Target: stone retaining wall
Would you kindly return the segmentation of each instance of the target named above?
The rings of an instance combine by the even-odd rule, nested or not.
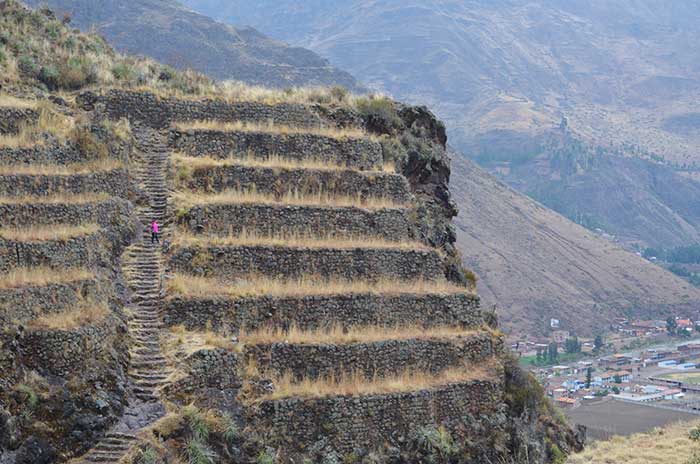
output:
[[[101,266],[106,267],[111,265],[110,254],[107,248],[108,244],[101,235],[100,233],[62,240],[50,240],[38,242],[25,242],[0,239],[0,271],[7,271],[15,267],[46,266],[59,269],[69,267],[86,267]]]
[[[270,438],[277,441],[283,453],[304,451],[318,442],[326,442],[334,451],[346,456],[359,449],[369,450],[381,448],[388,443],[396,445],[407,442],[409,437],[421,428],[443,426],[456,436],[468,437],[473,443],[487,441],[491,435],[501,430],[505,416],[499,413],[502,408],[502,385],[495,381],[471,381],[428,390],[382,395],[375,395],[303,399],[299,398],[264,402],[249,409],[249,422],[255,424],[258,430],[266,430]]]
[[[29,286],[0,290],[0,331],[11,326],[22,325],[44,314],[59,313],[72,309],[84,299],[103,300],[106,296],[95,279],[63,283],[57,283],[40,286]]]
[[[366,169],[380,169],[383,163],[382,145],[367,138],[346,138],[342,139],[307,133],[278,134],[263,132],[229,132],[210,130],[194,130],[182,131],[174,130],[170,132],[169,143],[174,150],[183,152],[192,156],[208,156],[219,158],[256,156],[265,158],[273,155],[292,160],[315,160],[331,164]]]
[[[290,192],[306,195],[343,196],[367,198],[384,198],[400,204],[406,204],[413,198],[408,184],[404,177],[394,173],[366,173],[350,170],[331,171],[307,169],[285,169],[250,167],[234,165],[195,169],[187,176],[178,178],[179,186],[192,190],[207,192],[219,192],[232,189],[247,191],[254,190],[258,193],[271,195],[282,196]]]
[[[38,121],[39,115],[38,111],[28,108],[0,107],[0,135],[17,134],[23,125],[30,125],[34,124]]]
[[[247,359],[253,359],[263,372],[270,372],[280,375],[291,373],[296,379],[326,377],[334,376],[336,379],[345,374],[359,372],[369,379],[379,376],[388,376],[411,370],[437,374],[449,368],[461,367],[470,362],[482,362],[501,351],[502,341],[494,338],[487,331],[471,335],[450,339],[424,339],[388,340],[369,343],[335,344],[298,344],[281,342],[277,343],[245,346],[245,355]]]
[[[286,329],[293,326],[308,330],[332,326],[350,327],[376,325],[392,327],[410,324],[428,326],[459,326],[467,328],[476,328],[487,322],[488,318],[479,308],[479,297],[466,294],[399,294],[395,295],[359,294],[343,294],[339,295],[293,297],[258,297],[234,298],[217,297],[196,299],[172,298],[168,302],[163,322],[171,326],[183,324],[190,330],[204,329],[209,323],[216,330],[230,335],[238,328],[257,329],[268,326]]]
[[[5,164],[61,164],[85,162],[87,158],[83,153],[74,146],[65,145],[59,146],[39,146],[20,148],[0,148],[0,163]]]
[[[185,375],[165,388],[167,393],[184,401],[190,400],[194,394],[198,403],[207,400],[198,394],[210,389],[220,391],[233,391],[235,398],[235,393],[241,386],[241,380],[239,376],[239,361],[236,354],[223,349],[218,348],[200,350],[189,356],[181,365]]]
[[[131,181],[126,171],[122,169],[90,173],[84,174],[62,175],[0,175],[0,196],[19,196],[28,195],[39,196],[55,194],[108,193],[117,197],[127,198],[131,188]]]
[[[113,197],[103,201],[83,203],[20,203],[16,204],[0,203],[0,223],[5,227],[16,227],[36,225],[50,225],[54,224],[77,225],[89,223],[96,223],[103,227],[116,227],[121,228],[130,223],[134,213],[132,204],[125,200]]]
[[[359,278],[371,280],[383,278],[407,280],[418,279],[432,280],[445,276],[445,270],[441,257],[436,251],[426,250],[379,248],[334,249],[330,248],[315,249],[269,246],[212,246],[208,247],[176,247],[170,257],[170,265],[179,271],[201,275],[211,275],[222,273],[234,276],[253,273],[271,277],[290,279],[307,275],[320,275],[345,279],[355,279]]]
[[[214,233],[221,235],[228,233],[239,234],[245,230],[265,235],[286,234],[307,234],[312,233],[316,236],[371,236],[393,241],[404,241],[413,238],[406,209],[381,209],[375,210],[347,207],[231,204],[209,204],[194,206],[179,218],[179,222],[194,232]],[[2,210],[0,204],[0,220]]]
[[[118,337],[123,337],[126,327],[112,315],[97,324],[78,327],[70,330],[27,330],[19,340],[20,351],[23,365],[31,369],[35,369],[42,373],[65,377],[85,369],[86,360],[102,360],[106,363],[111,356]]]
[[[162,98],[147,92],[133,92],[118,90],[111,90],[104,95],[98,95],[91,92],[86,92],[78,96],[77,103],[87,110],[97,109],[113,120],[124,118],[161,129],[168,127],[171,123],[200,120],[215,120],[227,122],[241,121],[255,123],[264,123],[271,122],[278,125],[286,125],[300,127],[317,127],[325,122],[313,108],[302,104],[288,103],[268,104],[252,102],[238,102],[232,103],[204,99],[196,101],[171,98]]]

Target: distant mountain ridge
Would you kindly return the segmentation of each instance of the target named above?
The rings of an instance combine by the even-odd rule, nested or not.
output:
[[[679,197],[690,198],[699,186],[692,179],[700,179],[700,119],[696,104],[700,96],[700,3],[688,1],[584,0],[438,0],[261,1],[184,0],[190,7],[223,20],[249,24],[281,39],[312,49],[366,82],[409,102],[427,104],[447,123],[451,144],[512,185],[573,220],[602,229],[607,233],[644,246],[669,246],[696,241],[699,215],[686,202],[668,199],[667,188],[646,180],[661,162],[667,165],[660,178],[677,188]],[[590,153],[620,153],[616,160],[607,156],[599,163],[608,169],[596,169],[581,163],[572,171],[561,171],[561,150],[552,151],[541,142],[556,134],[565,120],[574,142]],[[600,196],[620,194],[615,177],[641,182],[625,182],[629,201],[612,205],[590,200],[596,190]],[[632,163],[624,157],[642,158],[648,163]],[[643,220],[619,221],[626,216],[647,217]]]
[[[69,13],[75,26],[85,30],[94,28],[114,45],[116,49],[125,53],[149,56],[179,69],[191,68],[221,80],[237,80],[250,84],[281,88],[298,86],[339,85],[358,90],[358,84],[353,76],[330,65],[327,60],[304,48],[290,46],[266,36],[251,27],[235,27],[215,21],[208,17],[190,10],[174,0],[26,0],[27,5],[35,7],[45,4],[59,13]]]

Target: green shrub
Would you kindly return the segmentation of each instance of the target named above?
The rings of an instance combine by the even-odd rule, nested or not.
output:
[[[4,65],[6,63],[7,59],[7,55],[4,49],[2,48],[0,48],[0,65]]]
[[[239,432],[238,427],[234,420],[228,415],[224,416],[225,424],[225,429],[222,435],[223,439],[229,444],[233,444],[239,437]]]
[[[46,35],[51,39],[54,40],[58,39],[61,30],[60,26],[56,23],[55,22],[51,22],[46,25],[45,30]]]
[[[189,406],[184,409],[184,416],[192,432],[193,439],[204,444],[208,440],[210,433],[209,427],[204,418],[196,407],[192,406]]]
[[[689,438],[694,441],[699,441],[700,439],[700,426],[692,428],[689,432]]]
[[[28,55],[21,55],[18,60],[18,67],[21,72],[26,75],[32,77],[36,76],[39,70],[38,66],[36,62],[32,56]]]
[[[392,100],[385,97],[371,96],[358,99],[355,104],[360,116],[371,126],[381,126],[385,129],[395,129],[401,127],[402,121],[398,114],[396,106]]]
[[[276,460],[276,452],[269,448],[265,448],[267,449],[261,451],[258,455],[256,459],[256,464],[275,464]]]
[[[141,454],[138,460],[139,464],[158,464],[158,456],[156,450],[151,447],[149,447],[141,451]]]
[[[134,79],[135,73],[133,67],[125,63],[120,63],[115,65],[112,69],[112,73],[115,78],[120,81],[130,81]]]
[[[24,401],[28,408],[31,410],[35,409],[38,405],[39,401],[39,397],[35,390],[31,386],[24,384],[20,384],[15,387],[17,391],[21,392],[25,396]]]
[[[187,455],[188,463],[191,464],[215,464],[216,454],[210,448],[196,439],[193,438],[187,442],[185,450]]]

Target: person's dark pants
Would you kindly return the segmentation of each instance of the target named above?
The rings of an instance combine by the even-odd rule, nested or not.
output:
[[[152,232],[151,237],[151,243],[155,243],[154,242],[159,244],[159,242],[158,233],[154,232]]]

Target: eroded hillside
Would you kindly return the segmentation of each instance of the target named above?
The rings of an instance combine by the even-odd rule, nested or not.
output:
[[[118,56],[94,36],[74,33],[47,11],[32,12],[11,1],[0,4],[4,31],[14,32],[5,44],[0,145],[0,283],[0,463],[102,462],[153,463],[190,462],[487,462],[554,462],[581,444],[545,398],[535,379],[521,371],[506,350],[493,314],[481,308],[472,273],[463,269],[456,251],[445,128],[427,109],[406,106],[381,97],[354,97],[338,89],[308,92],[279,92],[216,86],[201,76],[174,72],[154,62]],[[159,224],[159,242],[148,232],[153,220]]]

